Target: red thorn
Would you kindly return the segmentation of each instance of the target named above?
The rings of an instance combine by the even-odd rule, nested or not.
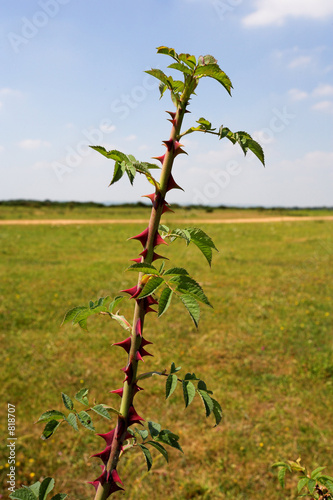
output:
[[[145,420],[144,419],[138,415],[132,404],[129,409],[128,424],[129,426],[135,424],[135,423],[140,424],[142,423],[140,422]]]
[[[105,440],[107,446],[111,446],[114,437],[115,429],[113,429],[109,432],[104,434],[96,434],[101,437]]]
[[[168,203],[165,200],[163,203],[163,207],[162,214],[164,214],[166,212],[170,212],[174,213],[174,211],[170,208]]]
[[[136,353],[140,353],[140,354],[142,361],[143,361],[142,357],[145,356],[150,356],[154,357],[153,356],[152,354],[147,352],[143,347],[140,347],[138,352]],[[151,344],[150,341],[149,343]]]
[[[106,466],[111,452],[111,446],[109,445],[101,452],[93,455],[92,454],[90,458],[96,457],[101,459],[105,466]]]
[[[121,398],[123,395],[123,388],[121,388],[119,389],[110,391],[110,393],[113,393],[119,395]]]
[[[181,148],[180,148],[175,151],[175,155],[174,155],[175,157],[180,154],[189,154]]]
[[[138,291],[138,287],[136,286],[133,287],[129,289],[127,289],[121,290],[121,292],[130,294],[132,297],[136,296],[136,295]]]
[[[156,195],[155,193],[151,193],[153,194],[144,195],[141,197],[146,197],[150,199],[153,204],[154,204],[155,199]]]
[[[107,482],[111,484],[108,495],[104,498],[107,498],[114,492],[121,490],[123,490],[124,489],[118,486],[113,478],[112,472],[108,474],[105,468],[104,470],[100,476],[95,480],[91,482],[91,480],[87,483],[93,485],[96,491],[97,491],[99,484],[103,485]],[[118,473],[117,476],[114,476],[119,478]]]
[[[142,258],[140,257],[135,259],[130,259],[130,260],[135,262],[138,263],[142,263]]]
[[[159,231],[157,231],[154,238],[154,242],[153,245],[154,247],[160,245],[160,244],[164,244],[168,245],[164,239],[162,238],[158,232]]]
[[[124,380],[128,382],[128,384],[131,384],[133,379],[133,367],[131,362],[129,362],[127,366],[121,369],[125,374],[126,376]]]
[[[114,482],[117,482],[122,484],[123,486],[123,483],[120,478],[116,469],[114,469],[111,471],[111,475]]]
[[[146,315],[147,313],[152,312],[156,313],[158,312],[150,307],[146,307],[145,310]]]
[[[171,139],[170,139],[166,141],[162,141],[165,146],[167,147],[168,151],[171,151],[173,148],[174,141]]]
[[[161,162],[162,166],[164,161],[165,155],[162,155],[157,157],[152,157],[152,159],[155,159]]]
[[[143,247],[145,247],[147,242],[148,237],[148,233],[149,229],[147,228],[139,234],[128,239],[137,239],[141,243]]]
[[[151,296],[149,296],[145,298],[147,306],[148,305],[153,305],[158,304],[158,301]]]
[[[141,344],[141,348],[142,347],[146,345],[153,345],[153,343],[149,341],[145,340],[147,339],[142,338]]]
[[[175,119],[176,113],[177,112],[169,111],[165,111],[172,117],[170,118]]]
[[[119,346],[123,348],[127,353],[129,353],[131,344],[131,337],[129,337],[124,340],[124,341],[112,344],[114,346]]]
[[[136,325],[136,335],[142,337],[142,322],[140,318],[139,318]]]
[[[139,351],[137,351],[136,354],[136,361],[144,361]]]
[[[174,180],[173,176],[171,174],[168,181],[168,183],[166,191],[168,191],[172,189],[180,189],[184,191]]]
[[[169,260],[169,259],[154,252],[153,251],[153,256],[152,261],[162,258],[163,259]],[[145,259],[148,252],[148,249],[142,250],[144,251],[139,254]]]

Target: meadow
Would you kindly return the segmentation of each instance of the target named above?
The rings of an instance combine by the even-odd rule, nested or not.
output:
[[[169,368],[171,361],[203,378],[223,408],[224,419],[215,429],[212,418],[206,419],[201,402],[196,400],[185,410],[180,388],[165,403],[165,381],[156,376],[141,383],[145,390],[136,396],[136,408],[139,414],[178,434],[185,454],[171,450],[169,464],[156,452],[150,474],[138,450],[125,454],[119,466],[119,473],[125,484],[126,494],[118,493],[111,497],[133,500],[190,499],[276,500],[296,498],[296,478],[288,477],[286,490],[281,490],[271,465],[276,461],[301,457],[303,464],[313,468],[319,465],[327,466],[327,473],[333,475],[333,365],[332,318],[333,254],[332,221],[301,221],[257,224],[199,224],[213,239],[218,249],[210,269],[197,248],[176,241],[163,252],[174,264],[185,267],[202,285],[215,309],[203,308],[198,331],[181,305],[175,301],[159,321],[152,313],[147,321],[147,337],[155,343],[149,350],[155,357],[147,358],[141,371]],[[28,484],[49,475],[56,479],[56,491],[68,492],[73,500],[90,500],[94,489],[84,483],[99,476],[99,460],[89,457],[103,448],[102,440],[83,428],[79,432],[63,427],[48,442],[40,439],[43,425],[34,423],[46,409],[62,409],[60,391],[72,396],[82,387],[90,388],[91,400],[118,405],[117,396],[108,393],[121,385],[126,358],[122,350],[110,346],[124,338],[122,327],[103,316],[90,320],[88,333],[70,325],[60,326],[65,310],[105,295],[114,296],[135,283],[134,274],[123,272],[138,252],[139,242],[125,240],[145,227],[133,222],[125,225],[68,225],[0,226],[1,255],[0,324],[1,429],[7,428],[7,403],[16,405],[17,463],[17,485]],[[141,207],[110,212],[107,208],[68,209],[1,207],[0,218],[84,218],[127,217],[131,219],[148,217],[147,209]],[[0,451],[0,479],[5,499],[8,450],[4,439]],[[220,217],[218,210],[181,211],[176,215],[190,219]],[[96,418],[97,432],[106,432],[111,427],[106,420]],[[128,299],[120,310],[131,319],[132,303]],[[257,216],[281,214],[257,210]],[[241,217],[256,216],[253,211],[242,211]],[[164,219],[171,227],[173,214]],[[223,211],[223,216],[232,216],[231,212]]]

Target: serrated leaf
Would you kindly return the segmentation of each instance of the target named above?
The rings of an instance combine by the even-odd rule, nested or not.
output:
[[[169,275],[188,275],[189,273],[183,268],[178,267],[175,267],[171,268],[166,271],[165,270],[164,276]]]
[[[286,470],[288,470],[284,467],[281,467],[278,472],[278,479],[281,486],[283,489],[285,486],[285,480]]]
[[[71,413],[67,416],[66,420],[74,429],[74,430],[78,431],[79,430],[78,428],[76,416],[74,413]]]
[[[172,300],[173,292],[170,288],[165,288],[162,292],[162,293],[159,300],[158,307],[158,317],[160,317],[166,312],[170,305]]]
[[[60,422],[56,420],[52,420],[48,421],[45,427],[41,436],[42,439],[45,440],[49,439],[54,433],[61,423],[61,420]]]
[[[209,394],[205,391],[198,389],[198,392],[204,404],[206,412],[206,417],[208,417],[214,409],[214,404],[212,399]]]
[[[111,420],[111,418],[109,414],[107,409],[101,404],[98,404],[91,408],[94,412],[103,417],[109,420]]]
[[[196,377],[195,373],[192,373],[188,372],[187,374],[186,372],[186,376],[185,374],[184,380],[200,380]]]
[[[313,479],[316,479],[320,474],[326,467],[317,467],[316,469],[311,472],[311,476],[309,476]]]
[[[307,486],[309,490],[310,493],[313,494],[316,486],[316,480],[314,479],[309,479],[308,482]]]
[[[90,416],[87,412],[83,411],[80,411],[77,415],[77,417],[82,426],[92,431],[95,431],[95,429],[93,425],[92,420]]]
[[[328,476],[320,476],[317,480],[319,483],[325,486],[331,495],[333,495],[333,478],[331,478]]]
[[[111,303],[110,303],[108,308],[110,313],[114,312],[113,311],[118,305],[125,297],[123,296],[116,296]]]
[[[159,443],[155,441],[148,441],[144,444],[149,444],[159,451],[165,459],[167,463],[168,461],[168,454],[165,448]]]
[[[9,498],[13,500],[37,500],[38,497],[28,488],[23,488],[19,489],[9,495]]]
[[[148,74],[149,74],[159,80],[162,84],[167,86],[170,89],[169,77],[162,71],[159,69],[150,69],[152,70],[148,70],[144,71]]]
[[[140,430],[136,429],[137,433],[140,435],[143,440],[145,440],[148,436],[149,434],[147,430],[146,429],[142,430]]]
[[[184,294],[180,296],[180,299],[183,303],[190,315],[196,327],[198,327],[199,320],[200,318],[200,307],[198,303],[191,295]]]
[[[47,499],[47,495],[53,490],[54,486],[54,479],[50,477],[46,477],[41,484],[39,492],[39,496],[38,500],[45,500]]]
[[[191,236],[187,229],[182,229],[176,228],[178,229],[173,230],[170,236],[172,237],[175,236],[185,239],[186,243],[189,244],[191,240]]]
[[[37,482],[33,484],[28,487],[35,495],[38,499],[40,487],[41,485],[40,481],[37,481]]]
[[[87,395],[89,391],[90,390],[86,388],[82,388],[77,392],[75,396],[74,396],[77,401],[87,406],[89,406]]]
[[[55,420],[64,419],[66,418],[64,414],[62,412],[55,410],[49,410],[41,415],[39,418],[37,422],[45,421],[46,422],[51,420]]]
[[[174,373],[170,373],[167,378],[166,383],[166,399],[168,399],[174,391],[176,388],[178,381],[177,377]]]
[[[213,398],[211,398],[213,402],[213,412],[215,419],[216,422],[215,426],[219,425],[223,417],[223,414],[222,409],[219,403]]]
[[[265,161],[264,152],[260,144],[251,138],[247,142],[248,147],[255,155],[261,162],[265,167]]]
[[[73,410],[74,406],[73,402],[69,396],[64,393],[61,393],[63,403],[66,409],[71,410]]]
[[[123,162],[116,161],[114,167],[113,177],[112,178],[109,185],[110,186],[114,184],[120,180],[123,176],[125,172],[125,163]]]
[[[209,77],[214,79],[221,83],[226,90],[231,95],[232,84],[229,78],[224,71],[221,70],[217,63],[209,63],[207,64],[198,66],[195,71],[195,75],[201,77]]]
[[[164,283],[164,279],[161,277],[151,277],[145,285],[143,289],[138,297],[139,299],[147,297],[156,292],[159,287]]]
[[[123,315],[113,314],[112,312],[112,319],[116,320],[125,330],[129,331],[132,329],[131,325],[126,319]]]
[[[196,60],[195,56],[188,54],[182,53],[178,55],[179,60],[183,62],[188,65],[191,69],[194,69],[197,63],[196,64]]]
[[[156,441],[161,442],[164,444],[167,444],[172,447],[176,449],[177,449],[183,453],[183,451],[179,443],[178,444],[179,437],[170,431],[166,429],[165,429],[160,432],[158,438],[157,436]]]
[[[188,67],[181,63],[177,63],[177,62],[169,65],[168,68],[175,69],[183,73],[183,74],[187,74],[192,75],[192,71]]]
[[[183,393],[185,405],[185,409],[186,408],[190,405],[194,398],[196,391],[195,387],[192,382],[191,382],[188,380],[183,380],[182,384],[183,388]]]
[[[197,300],[211,307],[212,307],[208,299],[200,285],[194,279],[189,276],[181,275],[177,275],[179,276],[174,276],[170,279],[170,283],[176,284],[176,290],[187,295],[191,295]]]
[[[138,444],[142,451],[144,455],[146,460],[148,472],[151,469],[152,465],[152,457],[148,448],[142,444],[138,443],[140,444]]]
[[[144,263],[135,263],[125,270],[128,271],[136,271],[141,272],[145,274],[151,274],[158,275],[158,271],[157,270],[152,264]]]
[[[87,307],[85,306],[78,306],[76,307],[75,307],[66,312],[65,316],[61,324],[61,326],[68,322],[73,321],[76,315],[81,311],[87,309]]]
[[[302,478],[298,481],[297,488],[298,493],[300,493],[300,492],[304,487],[305,486],[306,486],[309,480],[309,478],[307,477],[303,477],[305,478]]]
[[[171,366],[170,373],[175,373],[181,370],[181,367],[176,367],[175,363],[173,362],[172,361]]]
[[[158,436],[161,431],[161,425],[152,421],[148,421],[148,426],[151,437],[154,439]]]
[[[168,55],[171,57],[172,57],[178,61],[179,61],[179,59],[178,55],[173,48],[171,48],[164,46],[160,46],[158,47],[157,48],[157,53]]]

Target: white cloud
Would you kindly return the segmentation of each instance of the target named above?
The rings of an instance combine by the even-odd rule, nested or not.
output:
[[[39,149],[42,147],[49,147],[50,145],[50,143],[46,141],[43,141],[39,139],[27,139],[20,142],[19,141],[19,146],[21,149],[30,150],[34,150]]]
[[[137,136],[133,134],[132,134],[128,136],[124,139],[129,142],[133,141],[137,139]]]
[[[0,96],[6,97],[9,96],[13,97],[12,96],[16,97],[21,96],[21,92],[14,89],[8,88],[0,88]]]
[[[332,101],[324,100],[326,101],[321,101],[313,105],[312,108],[315,111],[317,111],[332,114],[333,112],[333,101]]]
[[[107,124],[108,123],[102,123],[99,128],[105,134],[110,133],[116,130],[116,126]]]
[[[304,91],[295,88],[289,90],[288,93],[289,96],[292,101],[298,101],[306,99],[308,97],[308,93]]]
[[[304,68],[310,65],[312,61],[312,58],[309,56],[301,56],[294,59],[288,64],[288,68],[293,69],[297,69]]]
[[[252,27],[275,25],[279,26],[283,25],[288,18],[302,18],[324,20],[333,15],[333,4],[332,0],[255,0],[256,10],[244,18],[243,19],[243,23],[245,26]]]
[[[314,97],[318,97],[333,96],[333,85],[327,84],[320,84],[314,89],[313,94]]]

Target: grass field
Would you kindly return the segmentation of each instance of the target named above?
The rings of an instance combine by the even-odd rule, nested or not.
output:
[[[231,499],[235,500],[296,499],[295,479],[288,479],[286,490],[282,491],[270,466],[275,460],[300,458],[310,467],[327,464],[327,473],[333,474],[333,434],[332,253],[332,221],[224,225],[200,225],[213,238],[219,250],[210,269],[197,249],[177,241],[164,251],[174,265],[184,266],[200,282],[214,306],[214,310],[203,308],[198,332],[180,304],[175,303],[159,321],[153,314],[148,316],[146,336],[155,343],[150,349],[155,357],[147,359],[143,371],[168,368],[172,361],[204,379],[223,408],[224,418],[219,427],[213,429],[213,420],[205,418],[201,403],[195,400],[185,412],[180,390],[165,403],[164,381],[154,377],[141,383],[146,390],[135,397],[138,413],[179,434],[185,456],[173,450],[169,466],[156,453],[152,470],[149,475],[138,451],[129,452],[118,466],[127,491],[111,497],[135,500]],[[64,312],[69,308],[134,285],[136,277],[123,271],[138,253],[139,242],[125,240],[145,228],[135,223],[123,226],[0,226],[1,251],[0,270],[1,279],[0,332],[3,347],[0,353],[1,389],[1,429],[7,428],[7,403],[16,404],[17,432],[17,485],[30,484],[47,475],[55,477],[57,491],[68,492],[73,500],[89,500],[92,496],[93,488],[83,482],[99,476],[99,460],[89,457],[103,448],[102,440],[87,430],[60,429],[50,441],[44,442],[39,439],[43,426],[33,424],[45,409],[61,409],[60,391],[72,396],[80,387],[89,387],[92,399],[117,405],[117,397],[107,391],[120,387],[123,375],[120,369],[126,362],[124,352],[109,345],[124,339],[123,329],[103,317],[92,318],[88,334],[73,326],[60,327]],[[78,214],[59,213],[57,209],[31,214],[30,210],[14,213],[1,206],[0,218],[55,218],[64,217],[77,218]],[[1,449],[0,477],[5,499],[8,450],[4,439]],[[106,420],[96,420],[98,433],[109,429]],[[117,213],[118,217],[137,218],[138,210]],[[130,318],[133,304],[127,300],[122,312]],[[201,211],[199,215],[211,218],[217,213]],[[81,217],[96,217],[89,208]],[[110,217],[107,209],[101,209],[101,217]],[[141,219],[147,209],[139,209]]]

